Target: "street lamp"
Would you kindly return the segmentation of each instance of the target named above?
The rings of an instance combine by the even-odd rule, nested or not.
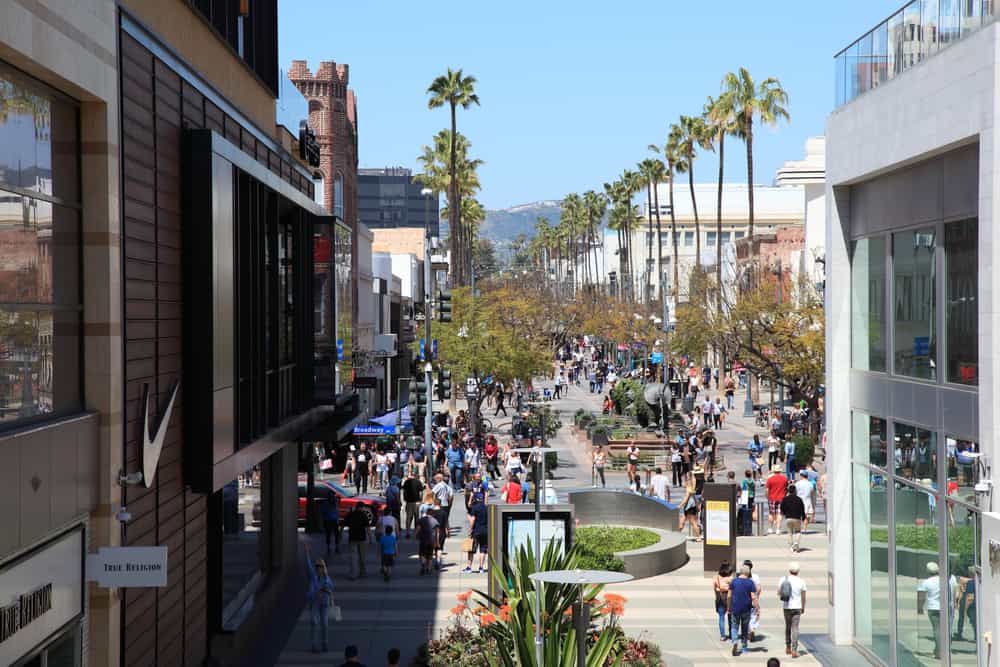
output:
[[[425,199],[424,242],[424,291],[425,353],[427,362],[424,367],[425,375],[425,382],[427,383],[426,412],[424,423],[424,433],[428,475],[428,483],[432,482],[432,472],[433,466],[429,464],[433,460],[432,439],[432,407],[433,395],[431,354],[432,346],[431,326],[432,316],[431,307],[432,283],[431,256],[433,244],[430,231],[429,215],[430,197],[434,192],[429,188],[423,188],[421,192]]]

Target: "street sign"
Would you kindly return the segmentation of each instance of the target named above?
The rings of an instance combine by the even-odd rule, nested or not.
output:
[[[478,385],[478,380],[474,377],[468,377],[466,384],[466,395],[475,395],[477,391]]]
[[[356,388],[360,388],[373,389],[378,387],[378,379],[375,377],[355,377],[352,385]]]
[[[344,346],[343,339],[336,339],[337,361],[344,361]]]
[[[393,435],[396,431],[396,426],[386,426],[374,424],[372,425],[359,425],[355,426],[352,432],[353,435]]]
[[[167,583],[167,546],[155,547],[101,547],[97,554],[87,554],[87,581],[96,581],[100,587],[130,587],[134,588],[155,587],[165,587]]]
[[[422,361],[426,360],[425,351],[425,339],[421,338],[419,341],[419,357]]]

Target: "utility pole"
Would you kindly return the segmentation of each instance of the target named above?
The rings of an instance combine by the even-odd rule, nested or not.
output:
[[[429,198],[433,191],[425,187],[422,192],[425,198],[424,278],[424,296],[425,338],[424,351],[425,361],[423,369],[427,385],[426,410],[424,429],[426,465],[428,486],[433,486],[433,453],[432,430],[433,381],[431,360],[432,352],[431,322],[432,318],[431,308],[433,275],[431,265],[431,256],[432,248],[429,221]]]
[[[783,277],[782,262],[779,256],[777,263],[777,301],[780,312],[780,307],[782,303]],[[779,371],[778,381],[779,387],[779,402],[780,410],[783,414],[785,405],[785,388],[783,382],[783,372],[779,363],[778,371]]]

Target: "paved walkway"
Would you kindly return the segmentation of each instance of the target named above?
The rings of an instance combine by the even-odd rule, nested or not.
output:
[[[397,571],[390,584],[380,580],[374,547],[368,553],[369,577],[353,582],[347,580],[347,556],[330,556],[331,571],[336,587],[335,598],[343,608],[344,621],[331,625],[331,654],[311,654],[308,610],[303,610],[277,664],[286,667],[339,664],[345,644],[358,645],[362,661],[371,665],[382,664],[389,647],[400,647],[406,665],[420,643],[440,632],[449,622],[449,609],[455,605],[457,593],[486,586],[486,574],[462,575],[457,537],[451,538],[445,569],[438,575],[419,577],[414,540],[403,540]],[[689,564],[672,573],[611,588],[628,598],[623,624],[630,633],[644,635],[661,646],[668,667],[691,665],[763,664],[769,656],[784,658],[783,624],[776,592],[777,583],[791,558],[784,536],[739,537],[738,557],[752,559],[764,586],[761,632],[749,655],[735,658],[728,653],[729,645],[720,642],[710,579],[703,576],[701,544],[688,542]],[[831,647],[825,636],[828,610],[825,524],[820,523],[803,538],[803,551],[795,557],[810,588],[801,628],[805,655],[794,664],[835,664],[839,667],[867,664],[853,651]],[[572,489],[590,486],[589,446],[571,435],[572,414],[579,408],[598,411],[601,396],[588,393],[585,387],[571,387],[566,397],[552,403],[565,425],[550,444],[564,448],[553,483],[561,499]],[[739,406],[719,435],[721,450],[729,463],[744,464],[746,441],[757,431],[751,419],[743,419]],[[464,507],[460,504],[451,512],[452,527],[466,527]],[[608,487],[624,488],[627,484],[623,471],[608,474]],[[324,551],[317,537],[302,535],[316,553]]]

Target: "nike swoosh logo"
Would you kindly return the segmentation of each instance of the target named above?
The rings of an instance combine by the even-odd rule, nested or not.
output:
[[[143,480],[147,488],[151,487],[155,477],[158,463],[180,382],[179,379],[174,386],[169,401],[161,419],[155,435],[151,436],[149,432],[150,425],[149,410],[149,384],[144,385],[144,404],[143,411],[142,442]]]

